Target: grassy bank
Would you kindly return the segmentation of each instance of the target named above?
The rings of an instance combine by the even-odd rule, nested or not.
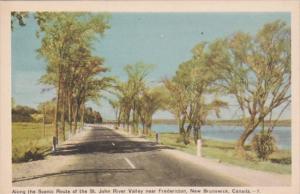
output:
[[[47,124],[45,128],[45,136],[44,133],[43,124],[39,123],[12,123],[12,162],[24,162],[32,160],[42,159],[51,149],[53,132],[53,127],[51,124]]]
[[[291,174],[291,152],[288,150],[279,150],[275,152],[270,156],[269,161],[262,161],[258,159],[253,151],[251,151],[251,147],[247,145],[247,153],[251,156],[247,159],[243,159],[239,157],[235,154],[234,146],[234,142],[228,142],[212,140],[203,140],[203,145],[202,152],[204,157],[216,159],[220,162],[222,162],[240,166],[257,170],[273,172],[283,174]],[[185,152],[191,154],[196,155],[196,146],[192,140],[190,144],[186,145],[182,143],[176,142],[178,135],[177,133],[161,133],[161,143],[168,146]],[[152,135],[147,138],[154,140],[156,136]]]

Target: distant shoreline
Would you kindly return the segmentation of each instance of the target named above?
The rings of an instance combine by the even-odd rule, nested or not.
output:
[[[215,125],[232,126],[243,126],[240,120],[209,120],[206,125]],[[153,124],[161,124],[172,125],[176,125],[177,123],[178,122],[174,119],[153,119],[152,125]],[[285,127],[291,127],[291,120],[279,120],[276,125],[276,126]],[[115,123],[115,121],[113,120],[107,120],[102,123]],[[269,121],[265,121],[265,125],[267,126],[271,123]]]
[[[212,120],[208,121],[207,125],[214,124],[212,125],[217,125],[234,126],[242,126],[241,121],[239,120]],[[177,121],[173,119],[154,119],[153,122],[153,124],[177,124]],[[276,126],[289,127],[291,126],[291,120],[279,120]],[[270,123],[271,122],[267,121],[266,120],[265,125],[269,125]]]

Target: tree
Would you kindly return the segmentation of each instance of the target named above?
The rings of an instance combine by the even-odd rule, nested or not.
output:
[[[200,43],[192,50],[193,54],[193,58],[192,59],[181,64],[172,80],[164,80],[164,83],[169,93],[169,109],[175,116],[179,125],[180,134],[184,143],[188,145],[190,134],[193,130],[194,134],[194,141],[196,142],[201,136],[200,130],[202,125],[204,125],[210,112],[214,112],[218,113],[223,106],[224,108],[227,104],[222,101],[217,99],[207,102],[207,95],[213,95],[217,93],[214,83],[217,79],[217,76],[211,72],[210,68],[207,64],[208,57],[208,52],[206,48],[206,43]]]
[[[95,111],[90,107],[85,107],[85,114],[86,116],[84,118],[84,122],[89,123],[101,123],[102,121],[102,117],[100,113],[96,111]]]
[[[39,104],[37,109],[38,109],[40,115],[42,115],[43,127],[44,135],[44,137],[46,133],[45,131],[45,127],[46,123],[53,123],[54,119],[55,107],[55,103],[52,99],[51,101],[47,101]]]
[[[151,88],[147,88],[143,91],[141,96],[139,100],[138,110],[138,114],[143,127],[143,134],[148,135],[151,130],[152,122],[152,117],[156,111],[160,110],[158,109],[163,109],[165,104],[167,100],[167,98],[165,94],[165,88],[161,87],[157,87]]]
[[[242,112],[242,121],[244,130],[236,144],[237,153],[245,156],[244,144],[247,139],[260,124],[264,131],[264,122],[267,116],[271,116],[273,111],[282,108],[286,108],[285,104],[289,104],[291,96],[290,92],[291,76],[291,43],[290,28],[283,22],[278,20],[267,24],[254,36],[245,33],[239,32],[228,38],[223,40],[218,40],[211,44],[210,49],[209,64],[214,72],[220,77],[219,84],[227,94],[234,96]]]
[[[126,100],[129,101],[130,108],[129,110],[127,109],[127,118],[130,117],[130,112],[132,112],[132,126],[133,132],[137,132],[138,128],[139,120],[138,111],[139,99],[143,90],[144,90],[145,86],[145,79],[148,74],[149,74],[151,69],[152,69],[153,65],[146,64],[142,63],[137,63],[133,65],[129,65],[125,66],[124,70],[125,70],[128,76],[128,80],[125,87],[127,88]]]
[[[12,11],[11,14],[11,28],[13,31],[14,27],[14,23],[17,22],[19,22],[17,23],[21,26],[25,26],[26,25],[25,20],[29,16],[28,12],[22,12]]]
[[[67,100],[64,98],[68,98],[69,104],[69,120],[71,129],[72,131],[72,113],[75,120],[76,118],[77,119],[79,102],[80,97],[77,95],[81,95],[82,85],[78,88],[74,87],[74,79],[78,79],[78,76],[82,76],[79,79],[82,84],[83,76],[86,72],[84,69],[91,69],[103,64],[102,63],[102,59],[91,56],[91,45],[93,41],[97,39],[99,34],[101,36],[108,27],[106,15],[99,14],[79,13],[67,13],[63,12],[59,13],[49,12],[40,12],[35,15],[35,17],[39,26],[38,37],[43,33],[41,47],[38,51],[39,55],[47,61],[47,73],[41,78],[41,82],[55,86],[56,90],[56,113],[54,118],[55,122],[55,136],[58,137],[58,116],[60,111],[62,116],[62,127],[64,132],[65,104]],[[74,97],[75,99],[75,114],[72,110]],[[62,110],[58,110],[60,109],[60,103],[62,106]],[[65,76],[70,74],[73,76]],[[77,125],[76,120],[74,125]]]
[[[132,104],[131,93],[129,89],[129,85],[128,82],[124,82],[118,81],[117,82],[115,86],[115,91],[114,93],[117,98],[118,99],[116,99],[119,105],[119,111],[118,118],[117,118],[120,122],[118,123],[118,127],[121,121],[123,123],[123,127],[124,129],[126,124],[126,130],[129,131],[130,123],[130,117]]]
[[[112,108],[113,108],[115,115],[115,119],[117,123],[116,122],[115,128],[118,129],[120,125],[121,121],[121,116],[120,118],[121,112],[120,107],[121,109],[120,102],[117,100],[113,99],[109,99],[108,101]]]
[[[32,115],[37,113],[37,110],[33,108],[27,106],[17,105],[16,107],[12,108],[12,122],[30,122],[34,121]]]

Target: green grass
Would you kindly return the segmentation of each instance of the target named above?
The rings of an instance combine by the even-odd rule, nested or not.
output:
[[[291,152],[288,150],[279,150],[275,152],[269,157],[270,161],[260,161],[250,149],[250,146],[247,147],[248,153],[251,156],[250,159],[244,159],[235,155],[234,146],[234,142],[229,142],[210,140],[204,140],[202,151],[204,157],[217,159],[221,162],[227,163],[244,167],[258,170],[274,172],[284,174],[291,174]],[[53,125],[46,125],[45,136],[43,130],[43,125],[39,123],[12,123],[12,158],[13,162],[23,162],[42,158],[50,151],[52,143],[53,129]],[[178,133],[161,133],[161,143],[184,152],[195,155],[196,153],[196,146],[193,141],[187,145],[176,141],[178,137]],[[147,138],[151,140],[155,140],[154,133]]]
[[[52,145],[53,127],[51,124],[47,124],[45,128],[45,137],[44,134],[43,125],[40,123],[12,123],[12,162],[24,162],[36,159],[42,159],[50,150]]]
[[[288,150],[279,150],[275,152],[270,156],[268,161],[263,161],[258,159],[253,151],[251,151],[251,147],[247,145],[247,152],[250,157],[246,159],[240,157],[236,155],[234,150],[235,142],[228,142],[212,140],[203,140],[202,153],[203,157],[217,159],[219,162],[226,163],[257,170],[273,172],[283,174],[291,174],[291,152]],[[191,154],[196,155],[196,145],[192,140],[190,144],[186,145],[182,143],[176,142],[178,135],[177,133],[160,133],[161,144],[166,145],[171,147],[185,152]],[[154,133],[147,138],[151,140],[155,140]]]

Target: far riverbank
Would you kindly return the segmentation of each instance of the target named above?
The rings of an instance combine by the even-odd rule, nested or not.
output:
[[[207,122],[209,123],[207,124],[214,125],[218,125],[235,126],[242,126],[242,122],[239,120],[211,120]],[[174,119],[153,119],[153,124],[177,124],[177,121]],[[279,120],[276,124],[276,126],[289,127],[291,126],[291,120],[287,119],[285,120]],[[267,126],[271,124],[270,123],[269,121],[265,121],[265,125]]]
[[[220,141],[233,142],[237,141],[244,129],[242,126],[234,125],[206,125],[202,127],[201,131],[203,138],[208,139],[216,140]],[[280,126],[276,126],[273,131],[274,138],[276,139],[276,142],[279,149],[290,150],[291,148],[291,128],[289,127]],[[154,123],[152,126],[152,131],[158,132],[161,133],[176,133],[179,131],[178,126],[177,124],[158,124]],[[251,143],[250,142],[255,133],[259,132],[260,128],[258,127],[254,133],[249,137],[247,143]]]

